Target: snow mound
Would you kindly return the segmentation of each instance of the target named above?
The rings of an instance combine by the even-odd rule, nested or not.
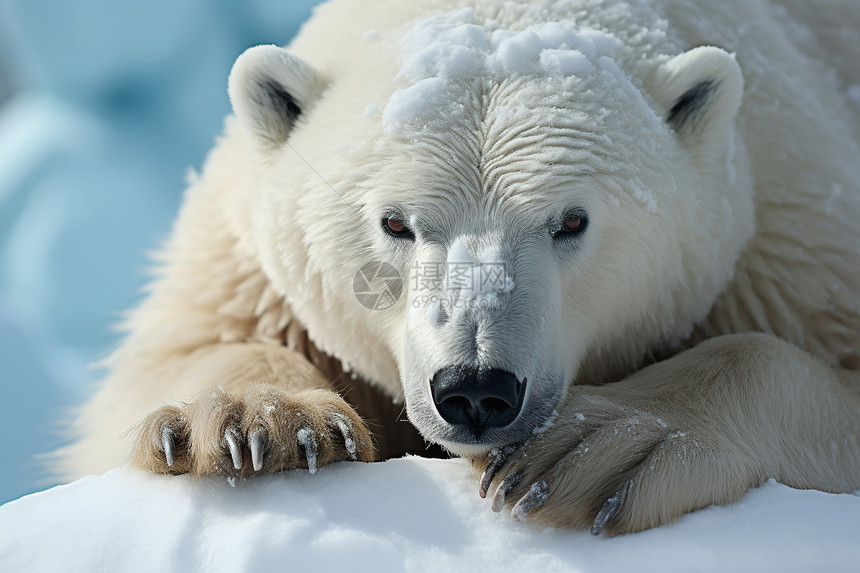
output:
[[[222,479],[169,478],[123,468],[13,501],[0,508],[0,561],[5,571],[243,571],[266,570],[381,571],[692,571],[857,571],[860,555],[856,534],[860,527],[860,497],[795,490],[772,482],[750,492],[742,501],[730,507],[713,507],[689,515],[673,525],[619,538],[594,537],[585,532],[544,529],[512,521],[508,515],[491,513],[489,501],[478,498],[477,485],[462,461],[407,458],[375,464],[339,464],[323,468],[315,475],[297,472],[239,482],[233,488]]]
[[[580,76],[598,69],[612,73],[625,82],[623,74],[611,59],[623,44],[609,33],[587,28],[576,30],[562,23],[553,22],[530,26],[524,30],[517,31],[498,28],[497,22],[480,22],[471,8],[420,19],[404,36],[401,47],[405,53],[398,79],[407,85],[391,96],[383,114],[383,128],[391,135],[403,135],[432,124],[445,115],[438,110],[455,110],[462,106],[464,91],[460,84],[488,74],[500,81],[527,75],[540,76],[550,83],[554,76]]]

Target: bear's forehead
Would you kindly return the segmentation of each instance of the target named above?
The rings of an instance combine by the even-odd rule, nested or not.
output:
[[[385,106],[382,121],[386,133],[393,136],[409,136],[418,131],[450,127],[450,120],[459,116],[480,117],[493,110],[497,116],[515,118],[518,112],[545,108],[566,107],[572,101],[586,107],[597,93],[605,107],[612,108],[610,99],[622,99],[625,93],[617,88],[627,80],[615,62],[624,45],[612,34],[563,22],[543,22],[515,30],[503,28],[496,20],[479,20],[470,8],[421,19],[407,26],[396,41],[400,59],[400,68],[395,81],[396,88]],[[501,86],[515,89],[494,89]]]
[[[400,66],[391,95],[383,108],[381,120],[384,141],[401,157],[395,162],[402,177],[411,162],[429,189],[454,182],[461,188],[473,188],[478,195],[515,195],[539,183],[548,194],[556,187],[569,189],[572,177],[623,176],[649,155],[641,153],[650,139],[656,140],[666,128],[635,82],[617,63],[625,46],[611,34],[568,22],[543,22],[511,30],[492,20],[479,20],[470,9],[423,18],[405,28],[399,38]]]

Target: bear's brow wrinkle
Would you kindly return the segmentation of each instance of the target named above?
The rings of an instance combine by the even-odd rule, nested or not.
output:
[[[284,89],[280,84],[273,80],[268,80],[259,82],[260,92],[259,100],[262,100],[265,96],[269,101],[260,101],[258,103],[265,105],[280,112],[284,116],[290,120],[294,120],[300,116],[302,112],[300,107],[293,96]]]
[[[716,88],[717,81],[710,79],[702,81],[685,91],[677,100],[666,116],[666,122],[674,127],[677,132],[679,127],[702,111]]]

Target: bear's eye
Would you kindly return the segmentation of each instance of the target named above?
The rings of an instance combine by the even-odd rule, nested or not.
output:
[[[387,215],[382,218],[382,227],[385,233],[393,237],[400,239],[405,239],[414,240],[415,236],[413,232],[399,216],[395,215]]]
[[[588,219],[584,212],[576,211],[565,215],[560,225],[553,233],[553,239],[559,239],[577,236],[583,233],[588,224]]]

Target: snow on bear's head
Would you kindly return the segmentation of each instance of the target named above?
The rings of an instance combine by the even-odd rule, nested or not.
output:
[[[566,23],[537,23],[512,30],[467,10],[425,18],[380,39],[375,31],[340,64],[315,67],[275,46],[253,47],[239,58],[230,77],[230,94],[240,126],[231,133],[242,145],[251,189],[254,244],[267,273],[318,346],[406,402],[407,415],[425,437],[459,454],[475,454],[501,444],[521,441],[548,421],[570,383],[601,382],[638,365],[647,353],[682,341],[711,308],[752,230],[752,200],[744,162],[736,156],[732,125],[740,103],[741,75],[733,56],[715,47],[699,47],[673,57],[642,59],[610,34]]]

